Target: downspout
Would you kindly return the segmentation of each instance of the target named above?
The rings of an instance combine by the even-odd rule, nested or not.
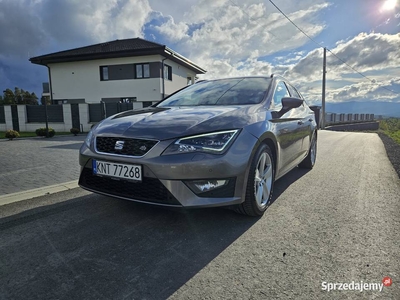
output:
[[[48,117],[47,103],[46,98],[44,103],[45,107],[45,114],[46,132],[46,136],[48,139],[49,135]],[[51,104],[53,104],[53,95],[52,91],[51,74],[50,68],[47,64],[46,67],[48,68],[49,80],[49,88]]]
[[[51,104],[53,104],[53,98],[52,87],[51,72],[50,68],[47,64],[46,66],[48,69],[49,82],[49,86],[50,96]]]
[[[162,101],[165,97],[165,85],[164,70],[164,61],[168,59],[167,58],[163,58],[165,59],[162,59],[162,71],[161,69],[162,75]]]

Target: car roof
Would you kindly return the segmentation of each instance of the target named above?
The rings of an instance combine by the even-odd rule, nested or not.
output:
[[[257,75],[239,76],[229,77],[225,77],[210,79],[203,79],[196,82],[196,83],[205,82],[222,80],[231,79],[237,79],[256,78],[263,78],[267,79],[271,78],[273,79],[278,78],[287,81],[283,76],[276,74],[272,74],[268,76],[264,75]]]

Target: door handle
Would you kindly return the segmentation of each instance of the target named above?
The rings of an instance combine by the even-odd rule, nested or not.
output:
[[[298,125],[303,125],[304,123],[302,121],[298,121]]]
[[[307,121],[312,122],[314,120],[311,118]]]

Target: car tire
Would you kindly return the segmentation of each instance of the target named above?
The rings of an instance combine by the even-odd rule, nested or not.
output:
[[[236,212],[250,216],[262,216],[270,203],[272,197],[275,175],[275,161],[271,150],[268,145],[262,144],[258,149],[252,160],[249,172],[248,181],[247,180],[245,201],[236,207]]]
[[[312,169],[314,167],[316,159],[317,151],[317,137],[315,133],[314,134],[313,139],[312,139],[309,151],[306,157],[299,165],[300,168]]]

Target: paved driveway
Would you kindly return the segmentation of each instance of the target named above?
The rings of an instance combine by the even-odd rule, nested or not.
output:
[[[79,174],[78,151],[86,136],[72,136],[61,136],[48,139],[44,138],[18,139],[12,141],[4,140],[0,140],[0,195],[14,193],[66,182],[74,180],[78,180]]]

